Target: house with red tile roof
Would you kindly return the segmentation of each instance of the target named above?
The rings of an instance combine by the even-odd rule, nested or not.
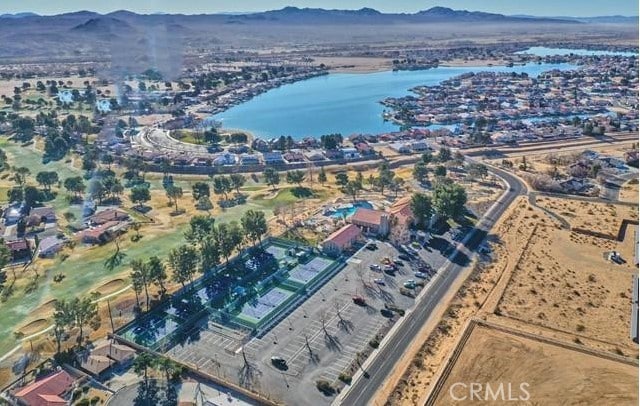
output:
[[[17,400],[19,405],[32,406],[63,406],[68,404],[65,398],[71,391],[74,386],[75,380],[71,375],[64,370],[61,370],[46,377],[39,379],[14,393],[14,396]]]
[[[348,220],[352,224],[357,225],[361,230],[363,234],[375,235],[381,237],[386,236],[389,232],[390,223],[389,222],[389,214],[384,211],[360,207],[356,211]]]
[[[331,255],[339,255],[353,246],[353,244],[362,238],[362,234],[360,228],[353,224],[348,224],[333,233],[322,242],[322,248],[324,253]]]

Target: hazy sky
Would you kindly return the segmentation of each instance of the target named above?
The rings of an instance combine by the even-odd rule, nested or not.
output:
[[[638,15],[638,0],[632,0],[367,0],[189,0],[13,0],[0,0],[0,14],[30,11],[42,14],[54,14],[82,10],[89,10],[103,13],[121,9],[125,9],[141,13],[153,13],[158,12],[191,14],[242,11],[256,11],[276,9],[289,5],[304,7],[355,9],[363,7],[370,7],[385,12],[413,12],[436,6],[443,6],[458,9],[493,12],[504,14],[525,14],[547,16],[559,16]]]

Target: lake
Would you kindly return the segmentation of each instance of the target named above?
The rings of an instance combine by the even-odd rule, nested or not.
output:
[[[637,56],[637,53],[633,52],[622,52],[598,50],[576,49],[555,48],[541,47],[532,47],[522,51],[516,52],[516,54],[531,54],[537,56],[543,57],[547,56],[568,55],[572,54],[580,56],[593,56],[597,55],[610,56],[623,56],[628,57],[633,56]]]
[[[356,133],[376,134],[398,130],[398,126],[390,122],[385,122],[382,117],[384,107],[379,102],[387,97],[400,97],[408,94],[410,89],[419,85],[435,85],[447,79],[468,72],[490,71],[495,72],[525,72],[531,76],[538,76],[541,72],[556,69],[566,70],[576,68],[571,64],[528,64],[524,66],[507,67],[503,66],[483,67],[440,67],[428,70],[366,73],[335,73],[290,84],[271,90],[214,116],[214,119],[221,121],[224,128],[244,129],[261,138],[270,138],[291,135],[295,140],[310,136],[316,137],[330,133],[340,133],[346,136]]]

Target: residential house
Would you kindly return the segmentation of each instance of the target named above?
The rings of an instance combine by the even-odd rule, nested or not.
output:
[[[22,217],[22,205],[15,204],[6,208],[3,214],[4,220],[6,225],[16,224]]]
[[[97,212],[88,218],[87,223],[94,226],[104,224],[108,222],[120,222],[129,220],[130,217],[129,214],[124,211],[117,208],[108,208]]]
[[[308,161],[320,161],[325,160],[325,157],[321,150],[320,150],[314,149],[316,150],[312,150],[304,152],[304,155]]]
[[[230,153],[237,154],[247,153],[249,150],[250,149],[248,145],[240,144],[236,145],[234,145],[229,147],[228,150]]]
[[[51,207],[35,207],[30,210],[26,223],[27,227],[33,227],[38,226],[43,223],[48,224],[55,224],[57,220],[55,209]]]
[[[287,151],[287,152],[283,154],[283,159],[288,162],[290,163],[295,162],[303,162],[305,159],[304,154],[299,151]]]
[[[411,153],[411,148],[409,144],[403,143],[391,143],[393,144],[389,144],[389,148],[399,153],[406,154]]]
[[[16,398],[19,405],[36,406],[64,406],[68,404],[67,400],[74,386],[75,380],[71,375],[64,370],[59,371],[39,379],[16,392],[12,395]]]
[[[363,156],[371,155],[375,154],[375,150],[368,144],[364,142],[357,142],[354,146],[359,153]]]
[[[6,241],[5,246],[9,249],[11,256],[12,261],[23,261],[27,260],[31,258],[31,248],[28,241],[25,238],[20,240]]]
[[[133,360],[135,356],[135,350],[123,345],[116,343],[111,340],[103,340],[96,343],[93,348],[82,353],[78,358],[81,368],[96,376],[100,375],[108,369],[117,364],[126,364]]]
[[[420,152],[429,150],[430,148],[427,142],[423,141],[416,141],[412,143],[411,142],[410,147],[413,151]]]
[[[237,156],[228,152],[226,152],[217,156],[213,159],[212,164],[216,166],[229,165],[235,165]]]
[[[245,153],[240,156],[240,164],[243,165],[258,165],[260,162],[258,156],[253,154],[249,154]]]
[[[47,258],[51,257],[55,255],[64,247],[67,242],[66,241],[55,236],[50,236],[42,239],[38,245],[38,255],[42,258]]]
[[[328,255],[337,256],[353,247],[353,244],[362,238],[362,233],[359,227],[353,224],[347,224],[327,237],[322,243],[322,251]]]
[[[282,153],[273,151],[275,152],[266,152],[262,153],[263,160],[265,164],[269,165],[270,164],[279,164],[284,163]]]
[[[375,235],[381,237],[386,236],[389,232],[390,227],[389,218],[389,214],[383,211],[379,210],[364,208],[360,207],[356,211],[348,220],[352,224],[359,226],[364,234]]]
[[[351,148],[347,147],[349,148],[342,148],[341,150],[342,154],[345,159],[355,159],[360,158],[360,154],[356,148]]]
[[[101,244],[110,241],[125,230],[128,224],[127,222],[110,221],[88,229],[84,230],[80,233],[80,238],[82,242],[92,244]]]

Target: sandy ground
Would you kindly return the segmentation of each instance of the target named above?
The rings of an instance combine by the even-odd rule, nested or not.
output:
[[[446,311],[442,320],[431,328],[423,330],[424,341],[417,341],[405,352],[412,355],[405,357],[404,362],[397,366],[387,383],[376,395],[375,405],[419,405],[426,396],[431,384],[437,379],[437,374],[456,344],[456,338],[462,333],[468,320],[480,313],[482,308],[491,307],[487,301],[491,296],[495,286],[503,280],[506,268],[523,248],[532,232],[537,221],[532,218],[533,213],[530,209],[525,197],[520,197],[511,207],[494,227],[489,236],[492,253],[491,258],[482,256],[471,275],[450,303],[443,303]],[[551,222],[542,218],[538,220],[549,224]]]
[[[620,189],[619,198],[620,201],[638,203],[639,199],[639,186],[637,181],[635,182],[628,182]]]
[[[613,238],[617,237],[622,220],[627,219],[634,220],[638,220],[638,210],[636,207],[581,201],[544,197],[538,197],[537,201],[540,206],[550,210],[563,217],[570,224],[572,229],[575,228],[592,231],[609,235]],[[591,239],[591,243],[600,247],[612,250],[615,246],[615,242],[599,241]]]
[[[328,66],[332,72],[355,73],[367,73],[391,70],[393,68],[392,61],[386,58],[372,57],[371,58],[365,57],[313,57],[316,64],[324,64]]]
[[[501,382],[505,385],[504,399],[508,399],[507,383],[512,383],[512,397],[528,396],[520,390],[520,383],[528,383],[529,402],[506,402],[517,404],[557,405],[564,404],[638,405],[638,374],[637,367],[605,358],[561,347],[553,344],[519,336],[485,327],[478,326],[474,328],[463,350],[443,386],[435,403],[437,405],[458,405],[462,403],[451,398],[451,391],[456,397],[469,396],[469,390],[460,385],[450,388],[454,383],[489,383],[494,391]],[[486,386],[482,387],[482,393],[486,392]],[[490,404],[502,403],[489,401]]]
[[[604,260],[600,247],[595,247],[584,238],[575,235],[567,230],[560,230],[553,226],[539,226],[517,267],[499,305],[499,312],[503,315],[523,320],[529,323],[574,333],[578,336],[586,336],[610,343],[611,349],[618,347],[636,347],[629,337],[630,315],[630,303],[633,269],[631,265],[619,266]]]
[[[526,331],[603,351],[636,359],[637,347],[629,338],[631,276],[635,271],[630,265],[616,266],[605,261],[602,254],[605,249],[616,249],[626,256],[633,248],[633,226],[627,232],[628,238],[621,242],[587,236],[559,228],[557,221],[529,204],[525,196],[517,200],[493,229],[489,238],[492,250],[491,259],[483,258],[466,284],[461,288],[437,327],[430,333],[425,331],[423,344],[406,349],[407,353],[416,354],[396,369],[386,386],[378,392],[374,405],[417,405],[422,404],[454,350],[468,320],[478,317]],[[621,220],[632,214],[628,207],[619,206],[612,209],[603,204],[544,198],[540,204],[551,209],[554,204],[559,212],[575,213],[574,221],[598,223],[603,231],[617,233]],[[603,378],[610,375],[593,374],[590,378],[600,382],[602,387],[615,386],[616,379],[612,378],[602,383]],[[508,368],[515,370],[525,363],[515,358]],[[552,389],[542,386],[541,395],[552,393]],[[475,340],[469,340],[466,347],[476,349]],[[563,359],[572,359],[572,354],[565,354]],[[588,210],[595,210],[593,215],[588,215]]]

